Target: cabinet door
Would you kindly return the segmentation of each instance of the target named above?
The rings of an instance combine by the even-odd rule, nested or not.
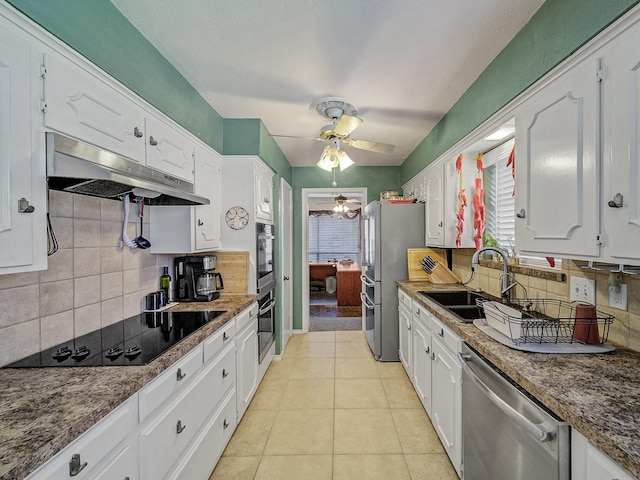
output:
[[[411,313],[402,303],[399,307],[399,358],[409,378],[412,378],[411,359],[411,336],[412,320]]]
[[[589,59],[546,86],[519,108],[516,114],[516,245],[519,251],[548,255],[563,255],[572,258],[597,256],[599,252],[599,218],[598,199],[599,187],[598,164],[600,99],[596,60]]]
[[[640,190],[639,192],[640,171],[638,167],[640,146],[640,53],[637,47],[640,43],[640,28],[635,28],[616,40],[605,57],[607,75],[603,81],[604,135],[604,182],[603,203],[605,227],[610,245],[608,252],[613,261],[623,263],[625,259],[640,260]],[[617,194],[622,195],[622,207],[608,206]]]
[[[413,381],[414,387],[428,415],[432,417],[432,350],[432,339],[431,334],[427,328],[419,321],[414,321],[412,332],[412,349]]]
[[[273,221],[272,182],[273,173],[266,167],[256,163],[255,184],[256,206],[256,217],[264,220]]]
[[[99,79],[69,61],[62,60],[50,55],[45,55],[46,74],[44,84],[46,107],[44,115],[44,126],[83,141],[143,163],[145,154],[144,126],[144,112],[135,104]]]
[[[425,227],[426,231],[425,240],[427,246],[444,246],[444,168],[443,164],[439,164],[428,170],[425,180],[425,196],[426,202],[425,213],[426,217],[425,222]]]
[[[149,166],[155,168],[168,174],[186,180],[190,182],[194,182],[194,145],[188,137],[172,126],[158,118],[149,115],[146,119],[146,131],[147,135],[146,146],[146,161]]]
[[[237,337],[237,395],[237,404],[238,420],[242,417],[255,393],[257,389],[258,383],[258,321],[256,317]]]
[[[220,219],[221,175],[221,160],[219,156],[200,148],[196,148],[196,158],[195,185],[196,193],[210,199],[210,204],[193,207],[195,235],[195,251],[218,249],[221,245]]]
[[[587,439],[574,429],[571,430],[571,480],[632,480],[634,477],[620,467],[617,463],[588,441]]]
[[[461,367],[441,343],[433,336],[432,346],[434,358],[432,365],[433,384],[432,391],[432,423],[455,469],[460,473],[460,467],[462,459],[461,438],[462,438],[461,425]]]
[[[0,273],[9,273],[46,268],[46,238],[39,246],[34,240],[39,223],[43,230],[46,220],[44,160],[39,154],[32,157],[31,146],[31,113],[34,102],[31,95],[31,48],[27,41],[20,38],[4,28],[0,26],[0,219],[0,244],[4,245],[0,250]],[[42,163],[42,172],[38,172],[33,163],[39,159]],[[20,204],[21,199],[29,203],[21,209]],[[33,211],[25,210],[28,205],[32,205]]]

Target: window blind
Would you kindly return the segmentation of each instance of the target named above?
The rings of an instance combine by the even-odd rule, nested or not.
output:
[[[345,257],[348,257],[354,260],[358,260],[360,233],[360,215],[357,215],[353,218],[347,218],[340,216],[323,215],[309,217],[308,247],[309,259],[310,262],[323,262],[331,260],[339,260]]]

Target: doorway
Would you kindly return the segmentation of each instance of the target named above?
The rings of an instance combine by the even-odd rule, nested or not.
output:
[[[366,203],[366,188],[331,188],[329,189],[302,189],[303,209],[303,272],[303,331],[342,330],[362,330],[361,280],[362,211]]]

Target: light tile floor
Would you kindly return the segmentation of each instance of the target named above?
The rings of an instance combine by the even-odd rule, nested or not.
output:
[[[332,331],[293,335],[280,361],[273,362],[235,433],[209,480],[314,480],[318,479],[351,480],[457,480],[457,476],[400,363],[375,362],[362,331]]]

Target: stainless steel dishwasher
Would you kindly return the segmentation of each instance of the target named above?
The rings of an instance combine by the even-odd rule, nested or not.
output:
[[[462,378],[463,480],[570,480],[570,433],[569,426],[549,411],[502,372],[465,343],[459,356],[463,367]]]

